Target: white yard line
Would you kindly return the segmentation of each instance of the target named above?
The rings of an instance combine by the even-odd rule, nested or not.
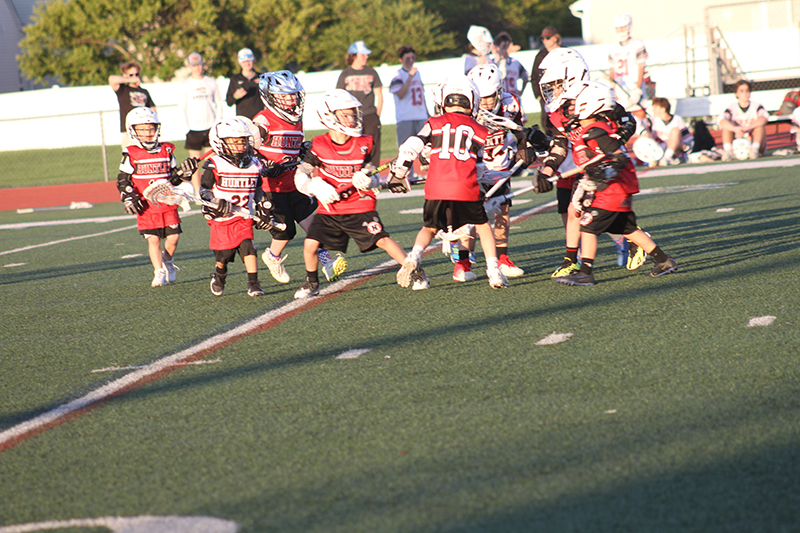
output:
[[[129,230],[136,229],[136,225],[131,226],[127,226],[103,232],[80,236],[63,239],[24,247],[0,252],[0,256],[29,250],[47,246],[89,238],[106,235]]]

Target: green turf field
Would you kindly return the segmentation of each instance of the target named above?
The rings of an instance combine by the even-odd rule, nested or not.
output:
[[[109,531],[96,523],[88,529],[66,526],[66,521],[105,517],[202,516],[235,522],[242,532],[788,532],[800,530],[800,277],[800,198],[796,186],[798,167],[713,171],[727,166],[707,165],[701,174],[641,178],[641,188],[662,191],[638,196],[634,204],[640,223],[679,264],[678,273],[655,279],[617,267],[609,239],[601,238],[594,287],[565,287],[548,279],[563,254],[563,230],[553,209],[512,224],[511,256],[527,273],[500,292],[488,287],[480,252],[476,283],[452,283],[452,264],[437,250],[423,260],[432,288],[416,292],[396,286],[393,271],[368,278],[195,360],[205,363],[171,368],[0,451],[0,533],[35,530],[9,527],[34,522],[63,525],[62,531]],[[293,282],[281,286],[262,270],[263,298],[248,298],[243,265],[232,264],[224,297],[214,297],[207,288],[213,267],[205,220],[199,215],[185,216],[177,260],[179,283],[151,289],[152,270],[132,219],[96,220],[123,215],[119,203],[84,210],[0,215],[0,301],[3,330],[0,352],[0,435],[135,371],[107,369],[148,365],[291,304],[303,275],[301,238],[290,243],[286,265]],[[405,196],[379,201],[381,215],[392,236],[408,250],[421,223],[421,215],[400,212],[422,207],[422,198]],[[388,260],[382,251],[359,254],[351,243],[348,276]],[[512,214],[519,215],[555,199],[553,193],[516,199]],[[8,224],[83,219],[90,222],[12,229]],[[551,333],[572,334],[559,345],[536,345]],[[775,316],[770,325],[747,327],[751,318]],[[269,236],[260,232],[255,243],[263,251]],[[353,350],[365,350],[358,358],[336,358]]]

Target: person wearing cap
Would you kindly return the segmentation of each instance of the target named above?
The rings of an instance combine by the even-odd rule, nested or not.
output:
[[[347,59],[348,67],[343,70],[337,81],[336,88],[344,89],[354,96],[362,105],[363,135],[373,136],[373,144],[376,148],[373,152],[371,162],[376,167],[380,165],[381,128],[380,117],[383,105],[382,83],[377,72],[367,64],[371,51],[366,46],[364,41],[358,41],[351,44],[348,50]]]
[[[187,131],[185,147],[191,157],[200,159],[202,152],[210,150],[209,133],[212,126],[223,117],[223,102],[217,82],[212,78],[204,74],[204,61],[202,55],[197,52],[192,52],[187,59],[187,64],[190,69],[190,77],[184,81],[182,90],[178,99],[178,107],[184,120]],[[195,189],[198,192],[203,171],[202,165],[193,176],[192,182]]]
[[[255,57],[251,49],[243,47],[236,56],[242,72],[231,76],[226,97],[227,106],[235,106],[237,116],[244,116],[252,120],[256,114],[263,110],[264,106],[261,100],[258,87],[260,72],[254,71]]]
[[[108,79],[109,85],[116,94],[119,101],[121,141],[122,148],[130,146],[133,142],[126,130],[126,118],[129,112],[138,107],[148,107],[157,112],[155,104],[147,90],[141,87],[141,65],[135,61],[128,61],[120,64],[121,75],[111,75]]]
[[[561,46],[561,37],[556,29],[552,26],[547,26],[542,31],[540,38],[542,47],[535,57],[531,72],[532,79],[531,82],[531,88],[541,107],[541,123],[544,130],[551,128],[545,107],[545,103],[540,89],[539,82],[543,72],[539,67],[542,61],[549,52]]]

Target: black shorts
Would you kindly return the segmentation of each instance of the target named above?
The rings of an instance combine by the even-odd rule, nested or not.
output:
[[[573,191],[572,189],[562,188],[557,188],[556,190],[558,206],[558,213],[564,214],[568,212],[568,208],[571,202]]]
[[[376,248],[379,240],[390,235],[385,230],[377,212],[373,210],[365,213],[340,215],[333,215],[316,213],[314,219],[308,230],[307,238],[313,239],[319,242],[321,247],[329,250],[346,252],[350,237],[356,242],[362,254]]]
[[[252,239],[245,239],[236,248],[228,250],[214,250],[214,255],[216,261],[225,265],[234,261],[237,252],[238,252],[243,262],[245,256],[256,256],[256,249]]]
[[[488,219],[482,201],[477,201],[431,200],[426,200],[424,204],[423,213],[423,223],[424,227],[447,231],[450,229],[456,229],[467,224],[473,224],[478,225],[488,223]]]
[[[503,185],[498,188],[496,192],[492,194],[492,197],[497,197],[511,193],[510,180],[509,178]],[[484,195],[494,186],[494,183],[483,182],[479,182],[481,190]],[[500,205],[505,205],[509,206],[513,205],[511,199],[507,199]]]
[[[313,214],[317,207],[316,200],[297,191],[293,191],[284,193],[274,192],[265,192],[266,196],[273,206],[273,215],[276,222],[286,224],[286,230],[282,231],[273,228],[270,232],[273,238],[279,240],[291,240],[296,236],[297,230],[294,222],[300,222],[306,219]]]
[[[581,215],[580,223],[582,232],[598,235],[605,233],[609,233],[627,235],[634,232],[638,229],[635,212],[617,212],[594,208],[590,208]]]
[[[188,150],[193,150],[200,151],[206,146],[210,146],[209,137],[210,128],[209,130],[199,131],[189,131],[186,136],[185,148]]]
[[[180,224],[178,224],[174,227],[168,226],[164,228],[158,228],[152,229],[140,230],[139,233],[146,239],[150,236],[156,236],[162,240],[166,238],[167,236],[175,234],[181,234],[182,230]]]

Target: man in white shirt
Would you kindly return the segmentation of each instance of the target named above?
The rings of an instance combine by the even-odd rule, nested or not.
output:
[[[631,37],[632,18],[628,13],[618,14],[614,19],[614,26],[618,42],[613,48],[608,58],[610,66],[610,78],[615,89],[616,99],[630,112],[639,118],[644,118],[644,111],[641,107],[641,103],[645,90],[645,66],[648,55],[643,41]]]
[[[398,147],[411,136],[419,133],[429,117],[425,99],[424,88],[418,69],[414,65],[416,58],[416,53],[412,46],[404,45],[398,49],[398,56],[400,57],[402,66],[390,83],[389,91],[394,97],[396,120],[396,131]],[[414,181],[412,171],[408,181]]]
[[[204,61],[200,53],[192,52],[186,60],[191,72],[190,77],[183,83],[183,90],[179,97],[178,106],[184,119],[187,132],[185,146],[189,153],[190,157],[200,158],[203,151],[211,149],[208,135],[212,126],[223,118],[223,102],[219,88],[215,80],[208,76],[204,75]],[[203,172],[202,165],[194,175],[192,180],[195,190],[199,190],[200,180]]]

